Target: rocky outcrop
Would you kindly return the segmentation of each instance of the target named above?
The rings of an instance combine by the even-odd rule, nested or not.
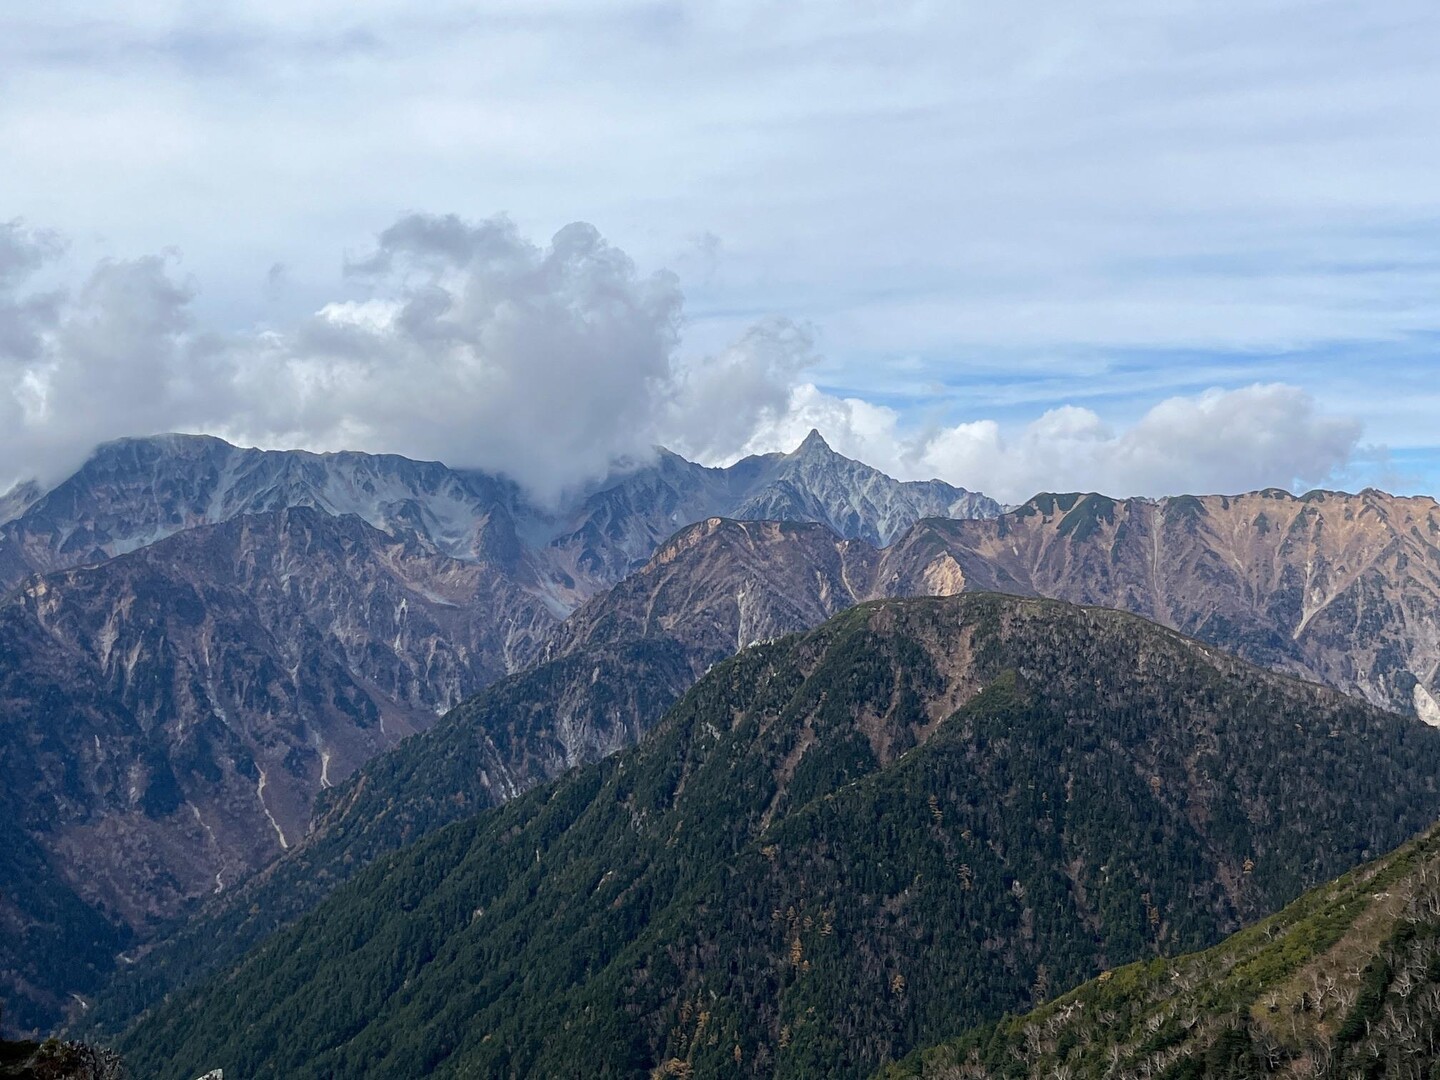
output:
[[[674,638],[713,662],[751,644],[810,627],[870,596],[878,551],[866,543],[841,538],[825,525],[799,522],[746,521],[712,518],[684,529],[660,547],[644,568],[579,608],[557,631],[548,655],[562,655],[596,643],[658,638]]]
[[[390,537],[354,517],[336,518],[311,509],[289,509],[195,529],[100,567],[68,571],[26,583],[0,610],[0,667],[7,797],[25,828],[50,854],[83,898],[137,929],[176,913],[186,901],[238,881],[305,834],[314,795],[504,673],[555,621],[535,597],[480,562],[459,562],[412,537]]]
[[[682,612],[710,612],[708,619],[684,618],[685,635],[702,635],[707,646],[740,645],[814,625],[847,604],[882,597],[986,591],[1043,596],[1131,611],[1274,669],[1321,681],[1384,707],[1440,722],[1440,507],[1430,498],[1405,498],[1377,492],[1292,494],[1271,489],[1243,495],[1119,501],[1092,494],[1041,495],[995,520],[923,520],[885,550],[839,536],[823,526],[708,520],[677,533],[640,572],[580,608],[558,631],[554,652],[596,636],[665,636]]]

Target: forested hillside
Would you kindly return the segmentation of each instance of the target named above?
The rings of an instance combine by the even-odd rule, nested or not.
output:
[[[672,642],[648,641],[613,647],[591,647],[498,682],[448,714],[426,734],[409,739],[321,798],[313,833],[289,855],[229,893],[218,896],[149,951],[118,972],[81,1021],[84,1031],[113,1036],[150,1004],[227,964],[316,906],[327,895],[378,858],[504,800],[572,766],[584,746],[586,761],[635,743],[694,680],[689,656]]]
[[[812,633],[748,650],[703,678],[640,747],[579,771],[377,862],[310,915],[201,989],[158,1006],[121,1044],[138,1074],[181,1079],[217,1065],[244,1077],[547,1075],[575,1074],[856,1075],[1131,960],[1197,949],[1400,841],[1440,814],[1440,733],[1308,684],[1264,672],[1132,616],[1052,602],[979,595],[862,605]]]
[[[1252,1077],[1272,1074],[1299,1077],[1430,1077],[1440,1065],[1440,828],[1431,828],[1419,839],[1302,897],[1281,913],[1203,953],[1141,963],[1111,971],[1023,1017],[1011,1019],[917,1054],[883,1072],[886,1080],[1068,1076]]]

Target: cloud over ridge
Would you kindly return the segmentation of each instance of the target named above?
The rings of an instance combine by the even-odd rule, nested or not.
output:
[[[683,350],[684,299],[678,278],[665,271],[641,274],[630,257],[586,223],[569,224],[540,246],[502,215],[473,223],[456,216],[411,213],[382,231],[369,251],[346,262],[347,295],[284,327],[221,334],[197,324],[194,285],[161,255],[99,262],[74,289],[43,287],[42,271],[61,249],[59,238],[12,223],[0,229],[0,484],[34,475],[53,479],[105,439],[170,430],[203,431],[262,446],[383,451],[506,473],[544,501],[601,476],[618,460],[640,458],[656,443],[716,464],[750,452],[791,449],[813,425],[839,449],[904,478],[941,478],[1012,501],[1042,489],[1096,488],[1120,495],[1319,483],[1341,474],[1360,444],[1355,421],[1328,415],[1300,388],[1272,382],[1165,399],[1127,428],[1116,429],[1090,409],[1065,404],[1012,431],[987,418],[911,431],[894,408],[824,392],[810,377],[818,358],[810,329],[778,316],[759,319],[711,355],[692,357]]]
[[[1237,492],[1270,486],[1300,489],[1340,481],[1361,447],[1362,426],[1354,419],[1325,414],[1306,390],[1282,383],[1256,384],[1230,389],[1213,388],[1196,395],[1166,397],[1128,427],[1113,427],[1092,409],[1071,405],[1052,408],[1013,432],[988,419],[906,433],[897,412],[859,399],[834,397],[809,384],[797,387],[781,424],[752,438],[753,450],[785,447],[812,426],[825,430],[836,449],[868,461],[902,479],[940,478],[970,484],[1003,501],[1018,502],[1040,491],[1094,490],[1117,496]]]
[[[583,222],[565,226],[543,247],[530,242],[503,216],[471,224],[452,216],[410,214],[382,231],[372,252],[346,264],[355,293],[284,329],[221,335],[197,329],[191,310],[194,292],[160,256],[101,262],[73,293],[27,289],[27,280],[54,252],[49,239],[12,223],[0,236],[0,458],[16,476],[65,470],[103,439],[168,430],[202,430],[261,445],[382,450],[507,473],[543,498],[602,474],[613,460],[641,455],[671,432],[693,432],[689,445],[713,455],[745,441],[760,416],[786,404],[792,375],[808,360],[809,338],[783,319],[762,320],[716,357],[688,367],[677,358],[684,298],[673,274],[640,275],[629,258]]]

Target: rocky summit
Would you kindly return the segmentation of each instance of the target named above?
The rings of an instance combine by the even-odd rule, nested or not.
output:
[[[782,503],[836,528],[877,539],[932,513],[996,513],[993,501],[939,483],[905,484],[836,454],[815,435],[794,453],[749,458],[728,469],[708,469],[661,450],[555,508],[537,508],[507,479],[394,456],[247,450],[207,437],[170,435],[103,445],[75,474],[49,490],[24,484],[0,500],[0,764],[3,805],[26,839],[0,871],[14,956],[31,955],[48,939],[79,964],[0,974],[12,1021],[31,1028],[49,1023],[72,994],[89,992],[124,944],[143,943],[157,926],[265,866],[307,834],[314,799],[367,761],[492,682],[556,650],[551,637],[568,611],[646,560],[677,527],[717,514],[745,516]],[[642,716],[623,710],[541,768],[526,766],[527,741],[493,757],[494,797],[508,797],[561,768],[628,744],[704,667],[734,650],[688,632],[682,670],[661,680],[671,695]],[[833,608],[782,621],[787,630],[814,624]]]

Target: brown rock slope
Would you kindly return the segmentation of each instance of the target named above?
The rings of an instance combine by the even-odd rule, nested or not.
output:
[[[190,901],[231,886],[304,836],[315,795],[505,672],[510,652],[553,626],[553,618],[523,588],[480,563],[451,560],[414,537],[390,537],[354,517],[336,518],[311,509],[291,509],[192,530],[106,564],[32,579],[0,603],[0,803],[25,857],[0,859],[0,955],[75,952],[58,944],[74,929],[95,937],[75,903],[102,914],[122,934],[144,931],[181,911]],[[0,992],[19,1008],[16,995],[47,999],[39,987],[17,991],[0,970]]]
[[[1318,492],[1301,497],[1271,489],[1242,495],[1116,501],[1094,494],[1041,495],[996,520],[923,520],[885,550],[838,537],[823,527],[709,520],[676,534],[640,572],[580,608],[561,629],[555,649],[562,652],[598,633],[609,638],[666,636],[682,611],[706,610],[709,620],[688,619],[686,634],[703,633],[707,645],[735,647],[811,625],[849,603],[880,597],[990,591],[1042,596],[1127,610],[1279,670],[1313,678],[1378,704],[1440,723],[1440,506],[1428,498]]]
[[[1440,663],[1440,507],[1430,498],[1404,498],[1369,490],[1356,495],[1318,491],[1300,497],[1274,489],[1241,495],[1115,501],[1096,495],[1040,495],[1012,513],[990,522],[923,522],[886,553],[874,589],[879,594],[987,589],[1034,594],[1128,610],[1275,668],[1311,677],[1386,707],[1417,712],[1431,723],[1440,723],[1436,679]]]

